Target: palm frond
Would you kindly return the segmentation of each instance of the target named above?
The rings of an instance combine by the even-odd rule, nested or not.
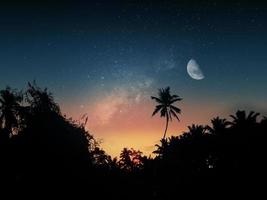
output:
[[[152,96],[151,95],[151,99],[152,99],[159,103],[163,103],[164,102],[160,99],[156,97]]]
[[[161,109],[161,117],[165,117],[167,113],[167,108],[165,107]]]
[[[172,121],[172,117],[171,108],[168,113],[170,121]]]
[[[178,108],[178,107],[171,105],[170,104],[170,108],[175,111],[175,112],[180,114],[181,113],[181,109]]]
[[[238,119],[235,117],[237,116],[232,115],[229,116],[234,120]]]
[[[157,105],[153,113],[152,112],[152,116],[153,116],[158,113],[163,106],[161,105]]]
[[[172,99],[170,102],[170,104],[175,103],[173,102],[181,101],[183,99],[181,98],[174,98],[176,99]]]
[[[171,109],[170,111],[173,116],[179,121],[180,121],[180,120],[176,113]]]
[[[256,119],[260,114],[261,113],[256,113],[252,111],[251,111],[248,116],[247,118],[249,119],[250,118]]]

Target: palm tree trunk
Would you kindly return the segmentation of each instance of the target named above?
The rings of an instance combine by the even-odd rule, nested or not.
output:
[[[164,134],[163,139],[164,141],[165,139],[168,127],[169,119],[168,115],[166,118],[166,125]]]

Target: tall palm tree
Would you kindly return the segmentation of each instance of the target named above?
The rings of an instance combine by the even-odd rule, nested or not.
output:
[[[9,135],[12,134],[12,128],[17,128],[18,126],[18,118],[20,106],[20,104],[23,98],[22,95],[19,94],[13,91],[8,87],[4,90],[1,90],[0,93],[0,126],[4,129],[6,130]]]
[[[166,125],[163,137],[163,141],[165,139],[168,127],[169,121],[172,121],[172,117],[174,117],[179,121],[178,113],[179,115],[181,112],[181,110],[177,107],[173,105],[175,102],[183,100],[177,95],[171,95],[170,92],[170,87],[166,87],[166,88],[159,89],[158,93],[158,97],[151,96],[151,99],[155,100],[158,104],[158,106],[157,104],[153,113],[152,112],[152,117],[160,111],[160,116],[166,118]]]

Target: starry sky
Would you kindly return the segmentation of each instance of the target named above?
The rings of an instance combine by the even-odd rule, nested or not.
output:
[[[97,138],[102,139],[102,147],[113,156],[117,156],[123,147],[134,147],[149,155],[163,134],[165,121],[159,117],[150,117],[155,105],[149,97],[157,94],[157,89],[170,86],[172,92],[184,98],[178,105],[182,110],[181,121],[171,123],[168,135],[178,135],[193,123],[207,124],[212,117],[218,116],[227,117],[238,109],[254,110],[266,115],[267,85],[267,36],[267,5],[261,2],[246,3],[242,1],[232,1],[221,3],[221,1],[84,1],[78,0],[74,1],[14,1],[0,5],[0,89],[8,85],[14,88],[25,89],[27,82],[34,80],[42,87],[48,87],[61,107],[64,114],[79,121],[85,113],[88,117],[87,129]],[[187,72],[186,66],[190,59],[194,59],[199,65],[205,77],[201,80],[192,79]]]

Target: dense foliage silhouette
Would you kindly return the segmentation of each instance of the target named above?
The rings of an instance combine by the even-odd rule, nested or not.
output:
[[[78,186],[81,193],[94,197],[109,199],[113,198],[128,199],[146,198],[151,199],[173,199],[185,194],[189,195],[188,191],[199,189],[203,191],[214,189],[228,191],[238,186],[250,190],[254,187],[261,188],[261,181],[265,180],[265,171],[267,120],[266,116],[259,119],[259,113],[252,112],[248,114],[244,111],[238,110],[235,114],[230,116],[232,120],[217,117],[211,120],[210,125],[190,125],[187,131],[180,135],[161,139],[160,143],[156,145],[153,157],[143,156],[141,151],[130,148],[124,148],[118,158],[112,158],[102,149],[100,144],[85,128],[87,118],[82,122],[76,122],[62,115],[59,106],[54,100],[52,94],[46,89],[41,89],[34,83],[29,83],[26,92],[17,92],[8,87],[0,91],[0,178],[1,184],[13,190],[23,188],[25,192],[37,189],[46,193],[53,191],[61,191],[64,195]],[[170,88],[160,90],[160,98],[152,97],[159,103],[153,114],[161,111],[163,117],[171,119],[170,115],[177,116],[170,111],[180,113],[180,109],[171,107],[174,102],[181,100],[177,95],[170,95]]]

